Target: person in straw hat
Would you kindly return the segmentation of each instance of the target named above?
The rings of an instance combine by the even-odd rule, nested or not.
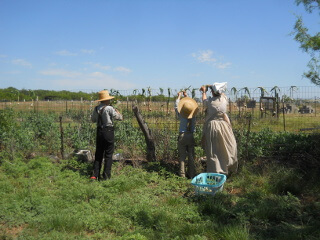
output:
[[[204,86],[201,87],[203,104],[206,109],[206,115],[203,127],[204,148],[206,153],[207,163],[207,172],[226,174],[226,175],[236,171],[238,166],[237,153],[237,145],[230,121],[227,114],[228,99],[224,93],[228,87],[226,81],[221,83],[215,83],[209,86],[213,95],[208,98],[206,92],[208,88]]]
[[[109,95],[109,93],[107,90],[99,91],[99,99],[95,100],[101,104],[95,107],[91,117],[92,122],[97,123],[96,151],[95,154],[94,168],[93,175],[90,179],[105,180],[111,178],[111,170],[113,161],[112,157],[114,150],[114,127],[113,120],[122,120],[123,118],[119,111],[111,106],[110,102],[114,97]],[[100,174],[103,158],[105,159],[104,163],[104,167],[101,179]]]
[[[188,155],[188,167],[187,174],[189,178],[193,178],[196,172],[195,167],[194,155],[195,155],[194,149],[195,145],[195,141],[193,133],[194,133],[195,129],[196,118],[195,117],[198,111],[198,106],[197,102],[193,99],[188,97],[186,91],[178,92],[178,96],[175,103],[175,110],[180,120],[178,142],[178,148],[180,168],[179,173],[181,177],[186,177],[185,168],[185,160]],[[183,93],[184,97],[181,99]]]

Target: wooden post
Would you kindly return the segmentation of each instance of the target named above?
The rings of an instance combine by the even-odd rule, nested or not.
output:
[[[315,118],[317,114],[316,115],[317,102],[317,97],[315,97],[315,104],[314,108]]]
[[[282,103],[283,113],[283,117],[284,131],[286,131],[286,127],[285,114],[284,100],[282,97]]]
[[[39,113],[39,99],[37,95],[37,113]]]
[[[246,142],[245,146],[246,150],[246,157],[248,158],[245,159],[249,160],[250,160],[249,149],[248,149],[250,138],[251,125],[252,115],[249,115],[248,120],[248,126],[246,138]],[[244,159],[244,164],[246,160]]]
[[[127,99],[127,113],[129,110],[129,100],[128,95],[126,101]]]
[[[134,104],[132,108],[139,125],[144,135],[147,146],[147,157],[146,155],[147,161],[156,161],[155,150],[155,145],[151,130],[150,130],[145,122],[142,117],[137,106],[135,105]]]
[[[33,112],[35,113],[36,112],[36,108],[34,100],[32,99]]]
[[[64,147],[63,134],[64,136],[63,132],[62,121],[62,116],[59,117],[60,123],[60,133],[61,145],[60,150],[62,159],[64,159]]]

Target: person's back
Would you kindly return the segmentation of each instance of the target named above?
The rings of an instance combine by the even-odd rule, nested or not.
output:
[[[195,100],[191,98],[189,98],[185,92],[179,92],[177,99],[175,103],[175,109],[180,121],[179,127],[178,146],[179,157],[180,169],[180,174],[181,178],[186,176],[185,171],[185,160],[188,155],[188,170],[187,172],[189,177],[192,178],[195,176],[195,162],[194,157],[195,153],[194,152],[195,142],[193,132],[194,134],[196,120],[195,116],[198,111],[198,106]],[[183,93],[184,97],[181,100],[181,94]]]
[[[210,88],[212,93],[212,97],[207,98],[206,89],[203,85],[200,89],[202,92],[202,99],[205,107],[207,107],[207,113],[205,121],[203,125],[203,131],[204,147],[207,159],[207,172],[219,173],[228,175],[231,172],[235,172],[237,169],[237,145],[235,137],[233,133],[231,124],[226,112],[228,103],[227,97],[223,93],[226,89],[226,83],[214,83]]]
[[[96,106],[92,113],[91,120],[97,124],[96,150],[95,155],[94,167],[94,171],[93,175],[90,179],[101,179],[100,174],[103,158],[105,159],[104,163],[104,167],[102,175],[102,180],[111,179],[111,170],[113,161],[112,157],[114,150],[114,120],[122,120],[122,116],[119,111],[110,106],[110,101],[113,97],[109,95],[108,91],[104,90],[104,91],[99,92],[99,100],[96,100],[101,103],[97,106]]]

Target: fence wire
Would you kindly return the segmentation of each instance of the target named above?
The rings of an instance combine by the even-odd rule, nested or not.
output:
[[[248,126],[253,131],[257,131],[263,128],[269,128],[276,131],[306,132],[319,130],[320,126],[320,87],[302,87],[290,86],[292,87],[254,88],[231,88],[226,93],[229,99],[228,113],[234,129],[241,129]],[[177,94],[181,90],[173,89],[148,89],[122,90],[109,90],[111,95],[115,96],[114,106],[124,113],[126,118],[131,118],[135,120],[132,111],[132,106],[137,105],[145,121],[151,129],[164,129],[168,128],[177,130],[178,126],[178,122],[174,110],[174,104]],[[7,108],[11,108],[17,111],[48,112],[53,112],[62,114],[72,112],[86,112],[90,113],[97,102],[84,100],[58,101],[46,100],[48,101],[40,101],[0,102],[0,109]],[[190,88],[186,90],[189,96],[193,97],[198,102],[200,110],[197,116],[197,124],[202,125],[204,118],[205,110],[202,105],[200,89]],[[97,92],[92,92],[92,99],[96,98]]]

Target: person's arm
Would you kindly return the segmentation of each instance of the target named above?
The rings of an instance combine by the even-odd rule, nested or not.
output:
[[[231,127],[231,123],[229,118],[227,114],[228,113],[224,113],[223,116],[224,121],[226,121]],[[225,98],[226,102],[228,103],[228,99],[227,96],[223,93],[221,93],[221,96]],[[227,105],[226,108],[228,107],[228,104],[226,104]]]
[[[114,114],[114,119],[121,121],[123,120],[123,116],[122,115],[118,110],[114,108],[114,112],[113,116]]]
[[[186,91],[182,91],[184,97],[188,97],[187,92]]]
[[[231,123],[229,118],[227,114],[225,112],[223,115],[224,122],[225,120],[231,127]]]
[[[206,90],[206,86],[201,86],[200,90],[202,93],[202,101],[206,100],[207,99]]]
[[[181,97],[181,92],[178,92],[178,96],[175,102],[174,108],[177,115],[178,114],[179,115],[178,109],[178,105],[180,101]]]

